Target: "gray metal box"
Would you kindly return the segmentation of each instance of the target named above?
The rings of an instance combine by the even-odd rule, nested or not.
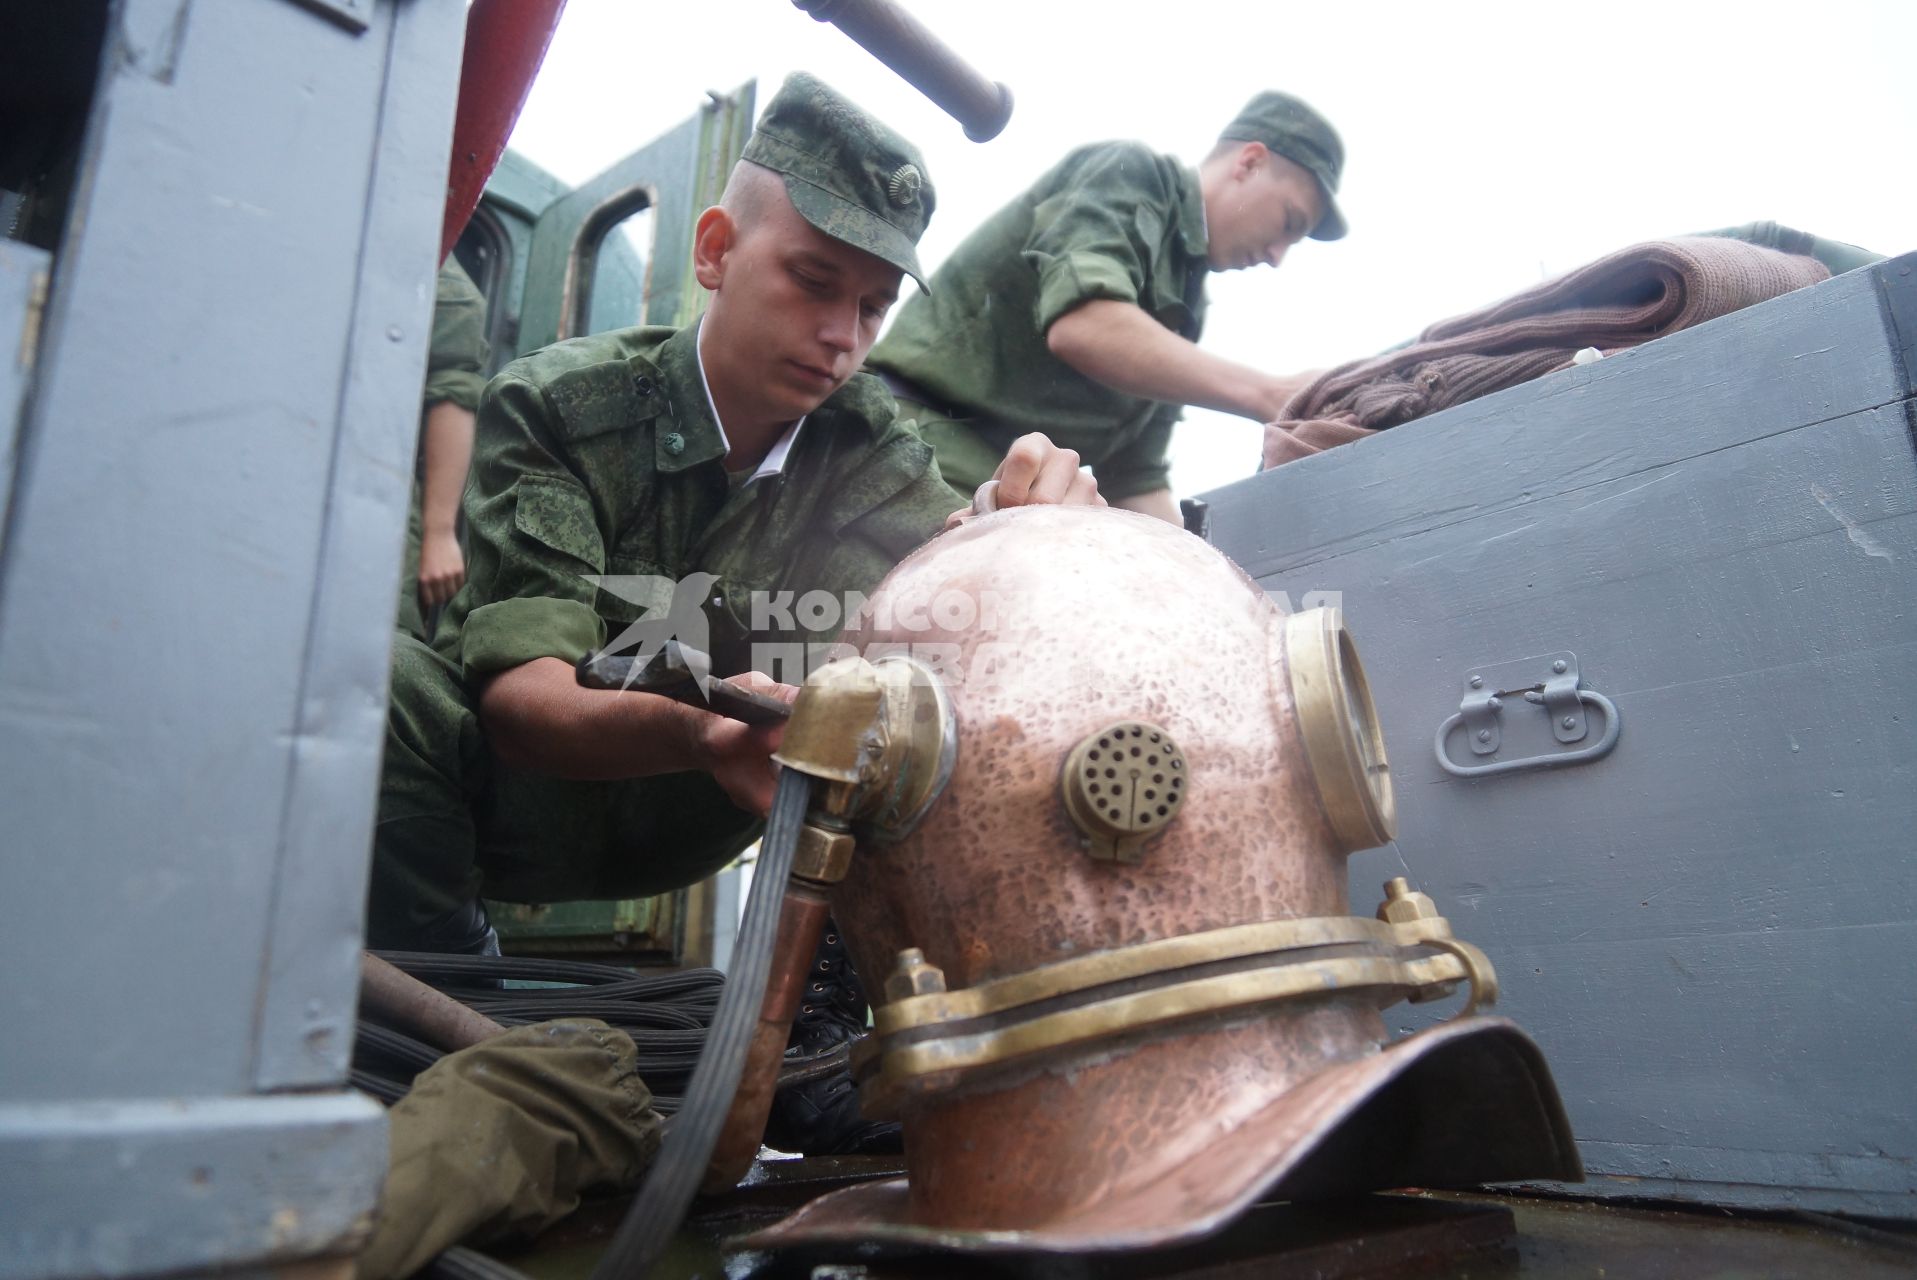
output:
[[[1917,649],[1917,457],[1913,453],[1917,254],[1862,270],[1586,367],[1568,370],[1208,494],[1211,540],[1294,608],[1311,592],[1340,592],[1382,717],[1401,816],[1397,843],[1352,858],[1352,901],[1363,911],[1389,875],[1408,874],[1499,967],[1507,1012],[1538,1038],[1556,1072],[1596,1192],[1917,1217]],[[1607,724],[1596,699],[1555,696],[1567,676],[1614,702],[1621,733],[1603,757],[1459,777],[1439,763],[1436,738],[1461,768],[1572,754],[1597,755]],[[1402,1007],[1406,1030],[1443,1015]],[[1553,710],[1522,696],[1533,686],[1552,690]],[[1504,692],[1499,710],[1465,702]]]
[[[18,439],[0,566],[0,1171],[0,1280],[195,1274],[334,1274],[365,1237],[387,1167],[385,1113],[347,1084],[390,647],[466,6],[459,0],[332,0],[319,4],[115,0],[45,308],[21,305],[39,265],[12,249],[0,256],[0,443]]]

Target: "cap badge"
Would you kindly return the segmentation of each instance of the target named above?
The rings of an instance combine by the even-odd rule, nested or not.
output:
[[[890,176],[887,186],[888,197],[893,204],[901,208],[910,208],[917,200],[923,184],[922,176],[916,165],[908,162],[901,165]]]

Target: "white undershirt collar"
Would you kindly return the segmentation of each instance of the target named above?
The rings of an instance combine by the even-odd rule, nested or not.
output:
[[[763,477],[781,475],[798,433],[806,419],[806,415],[796,420],[773,446],[755,471],[745,482],[749,484]],[[702,346],[703,338],[703,316],[701,316],[695,336],[695,352],[696,362],[712,418],[726,452],[730,454],[730,443],[712,395],[703,360]]]

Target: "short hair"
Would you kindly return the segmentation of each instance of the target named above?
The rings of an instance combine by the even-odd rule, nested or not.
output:
[[[742,231],[763,220],[766,209],[773,207],[774,199],[787,199],[783,177],[775,171],[750,161],[740,160],[733,168],[719,202]]]
[[[1298,162],[1256,139],[1220,137],[1203,163],[1209,164],[1234,154],[1248,143],[1257,142],[1264,147],[1269,161],[1276,162],[1274,167],[1279,174],[1294,170],[1308,179],[1316,181],[1311,172]]]

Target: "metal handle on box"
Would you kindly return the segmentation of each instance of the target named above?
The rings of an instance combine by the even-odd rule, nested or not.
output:
[[[1618,741],[1622,721],[1615,704],[1601,693],[1582,687],[1577,654],[1564,651],[1481,667],[1467,673],[1458,712],[1443,720],[1435,735],[1434,750],[1441,767],[1452,776],[1472,778],[1585,763],[1607,756]],[[1590,731],[1585,707],[1595,707],[1603,713],[1604,731],[1596,742],[1576,750],[1473,765],[1457,764],[1447,753],[1447,739],[1455,728],[1465,727],[1470,751],[1479,758],[1496,754],[1504,739],[1500,713],[1505,698],[1516,695],[1546,711],[1555,740],[1566,745],[1586,740]]]
[[[1527,770],[1579,764],[1602,758],[1614,748],[1620,735],[1619,711],[1610,699],[1594,690],[1579,689],[1576,694],[1581,702],[1598,708],[1604,713],[1605,730],[1596,744],[1571,752],[1546,754],[1515,760],[1476,765],[1460,765],[1452,761],[1446,753],[1445,740],[1450,731],[1465,721],[1462,713],[1454,714],[1441,724],[1436,735],[1435,749],[1439,764],[1449,773],[1457,777],[1475,778]]]

